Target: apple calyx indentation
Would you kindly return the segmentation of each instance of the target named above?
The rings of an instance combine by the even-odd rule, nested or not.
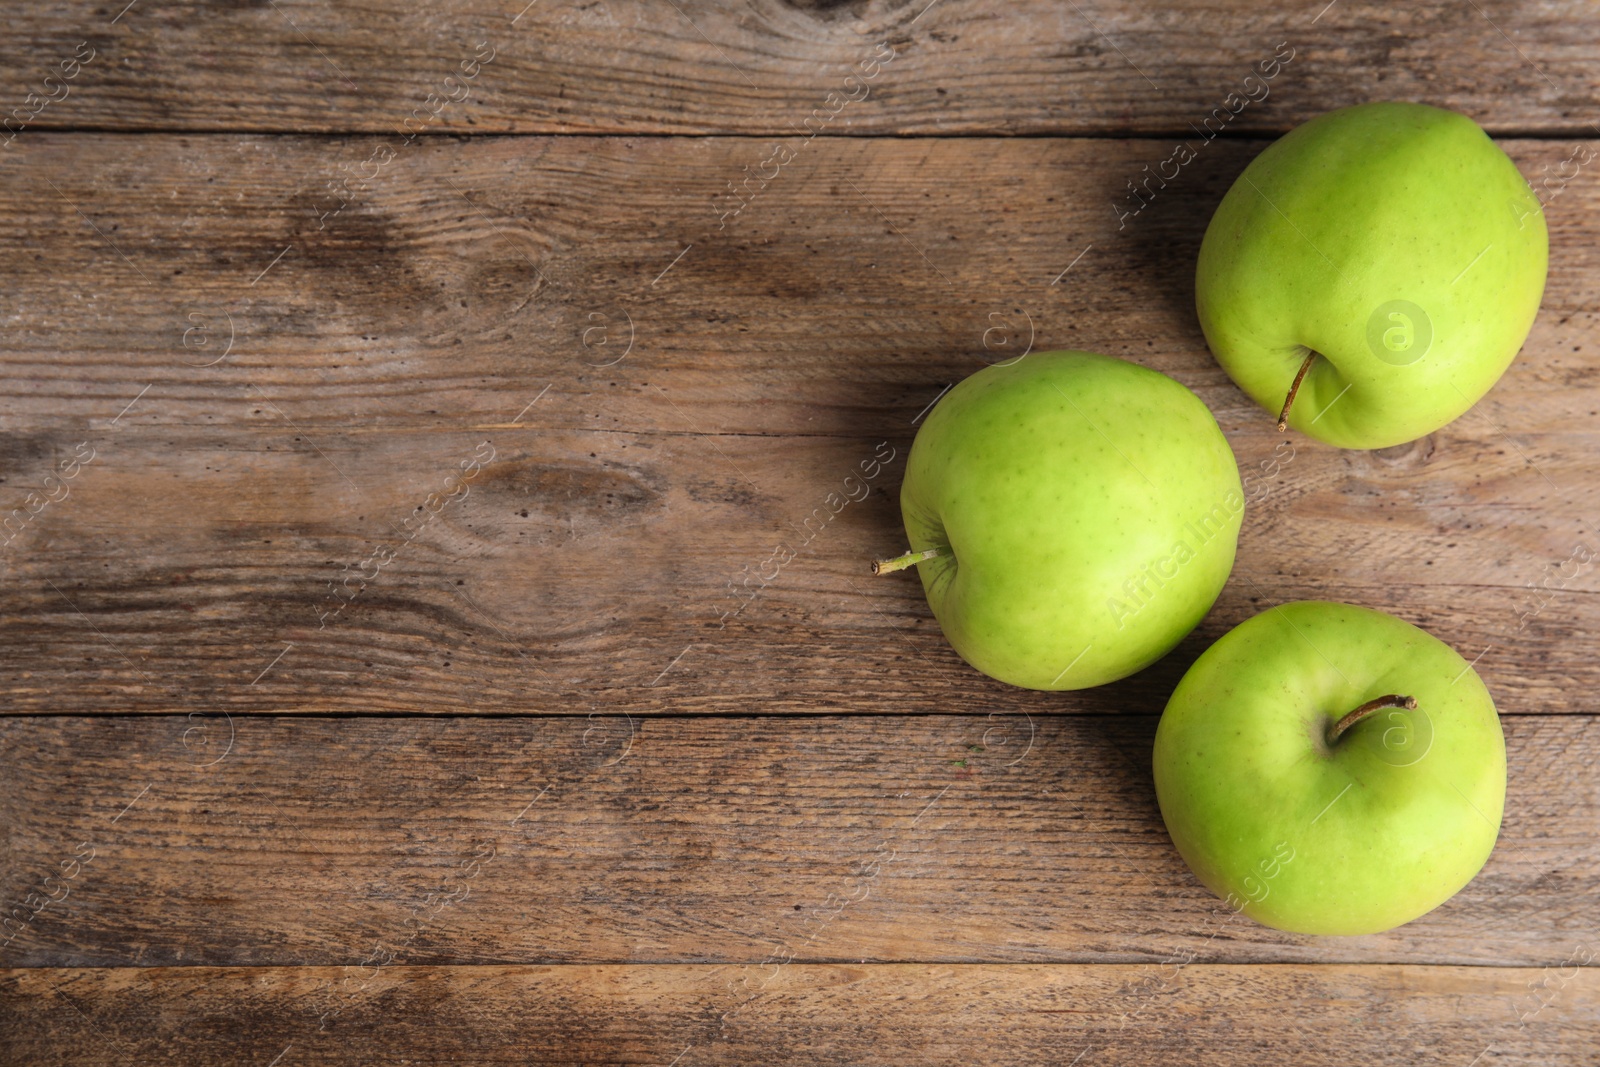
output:
[[[884,560],[877,560],[872,563],[872,574],[877,575],[888,574],[912,567],[927,560],[943,556],[946,551],[937,547],[909,552],[900,556]]]
[[[1288,425],[1288,418],[1290,410],[1299,389],[1312,364],[1319,354],[1314,350],[1310,350],[1302,363],[1289,388],[1276,425],[1279,432],[1286,432]]]
[[[1376,711],[1386,708],[1397,708],[1414,711],[1419,705],[1414,697],[1397,694],[1389,694],[1369,700],[1337,720],[1329,727],[1327,735],[1327,744],[1332,749],[1344,734],[1353,726]]]

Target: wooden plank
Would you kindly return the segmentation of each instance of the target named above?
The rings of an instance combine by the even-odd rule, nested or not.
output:
[[[1050,962],[1387,963],[1547,965],[1594,936],[1592,903],[1600,889],[1600,848],[1593,830],[1600,805],[1600,723],[1587,716],[1524,716],[1506,720],[1511,781],[1500,842],[1485,869],[1464,891],[1429,915],[1383,936],[1320,939],[1272,931],[1235,915],[1194,880],[1165,836],[1148,773],[1153,718],[918,716],[463,719],[111,717],[0,720],[0,755],[11,776],[0,800],[6,908],[17,907],[0,960],[8,966],[350,965],[372,956],[407,964],[600,962],[756,964],[776,953],[805,962]]]
[[[746,140],[515,139],[420,145],[319,231],[306,177],[328,162],[330,145],[302,138],[45,136],[19,142],[14,192],[0,208],[8,299],[0,446],[9,609],[0,619],[0,706],[8,713],[205,710],[342,712],[911,712],[963,710],[1157,713],[1186,664],[1226,629],[1273,602],[1318,596],[1382,606],[1431,629],[1477,661],[1506,714],[1589,711],[1600,668],[1587,651],[1600,620],[1595,571],[1574,552],[1596,553],[1595,410],[1597,191],[1588,172],[1546,190],[1554,258],[1546,305],[1524,356],[1474,413],[1417,445],[1370,454],[1278,437],[1206,353],[1188,299],[1193,256],[1211,206],[1259,144],[1225,143],[1119,232],[1110,202],[1118,180],[1153,159],[1149,144],[1066,141],[829,141],[719,238],[711,215],[683,216],[747,155]],[[1077,344],[1140,360],[1196,388],[1226,429],[1253,490],[1235,578],[1207,622],[1164,663],[1119,686],[1070,697],[992,685],[949,653],[912,578],[869,580],[864,562],[899,547],[898,484],[917,419],[947,384],[1020,347],[1028,321],[1036,349]],[[1581,144],[1513,142],[1525,173],[1553,175]],[[331,146],[366,159],[367,141]]]
[[[788,134],[802,126],[831,134],[1181,132],[1224,106],[1239,110],[1230,127],[1278,131],[1326,108],[1378,98],[1422,99],[1468,111],[1497,130],[1580,130],[1594,123],[1596,25],[1559,0],[1487,6],[1436,1],[1399,7],[1375,1],[1314,2],[1269,12],[1241,0],[1196,0],[1154,8],[1125,0],[1074,6],[1024,0],[1000,13],[976,0],[886,6],[786,0],[654,4],[638,1],[414,5],[382,0],[357,8],[299,3],[244,3],[193,14],[152,4],[45,4],[20,15],[0,45],[15,118],[33,128],[202,129],[415,132],[599,132]],[[1292,57],[1284,68],[1265,67],[1276,55]],[[1276,69],[1269,83],[1245,79]]]
[[[360,165],[383,147],[375,138],[45,136],[17,142],[0,219],[7,298],[0,411],[13,433],[106,428],[146,386],[150,390],[118,425],[206,427],[287,419],[311,431],[506,426],[546,384],[556,399],[530,425],[673,432],[866,436],[863,426],[903,432],[946,384],[1025,348],[1089,347],[1144,361],[1197,389],[1217,413],[1262,423],[1207,352],[1193,312],[1193,269],[1201,238],[1217,201],[1265,141],[1214,141],[1136,215],[1127,183],[1167,157],[1168,145],[1139,141],[974,139],[817,142],[735,214],[725,184],[760,156],[748,139],[515,138],[419,143],[347,193],[324,189],[340,164]],[[1513,141],[1505,145],[1547,202],[1552,267],[1543,307],[1524,356],[1493,395],[1493,412],[1516,432],[1585,432],[1600,286],[1600,185],[1572,160],[1600,158],[1600,142]]]
[[[1587,438],[1541,447],[1536,471],[1490,432],[1472,440],[1449,437],[1388,457],[1295,445],[1292,459],[1269,477],[1276,441],[1236,441],[1244,468],[1260,479],[1232,580],[1206,621],[1164,662],[1121,684],[1068,695],[1015,690],[975,673],[949,650],[914,577],[872,578],[866,563],[901,544],[897,490],[909,441],[742,437],[502,431],[309,437],[280,422],[237,438],[142,431],[93,439],[100,448],[55,501],[12,532],[6,613],[0,620],[0,689],[6,714],[123,711],[422,713],[716,712],[917,714],[932,711],[1158,713],[1181,673],[1213,639],[1268,605],[1312,596],[1374,605],[1420,623],[1476,661],[1504,713],[1588,712],[1600,674],[1587,638],[1600,624],[1593,566],[1571,556],[1576,545],[1593,546]],[[64,438],[29,463],[38,472],[74,456]],[[469,482],[461,468],[488,438],[495,457]],[[860,468],[889,456],[872,480]]]
[[[1170,966],[789,965],[775,968],[564,966],[539,967],[203,968],[0,972],[0,1050],[11,1062],[62,1065],[175,1059],[188,1064],[340,1064],[358,1062],[458,1062],[469,1040],[473,1064],[704,1064],[708,1063],[935,1064],[1225,1065],[1286,1061],[1304,1065],[1455,1063],[1527,1064],[1542,1067],[1588,1064],[1600,1035],[1600,980],[1595,969],[1569,963],[1550,967]]]

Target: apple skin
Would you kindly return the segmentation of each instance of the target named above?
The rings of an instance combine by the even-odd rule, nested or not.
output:
[[[1455,651],[1424,631],[1385,613],[1343,604],[1307,600],[1270,609],[1237,626],[1202,654],[1178,685],[1159,723],[1152,764],[1159,805],[1171,839],[1204,885],[1257,922],[1295,933],[1348,935],[1380,932],[1413,920],[1448,900],[1482,868],[1497,840],[1506,789],[1506,755],[1498,714],[1481,679]],[[1330,751],[1325,741],[1327,725],[1366,702],[1389,693],[1416,697],[1418,712],[1379,711],[1348,729]]]
[[[1319,353],[1294,402],[1288,421],[1296,430],[1336,446],[1369,450],[1418,439],[1461,416],[1499,380],[1528,335],[1540,303],[1547,273],[1547,228],[1539,201],[1514,164],[1471,119],[1454,112],[1414,103],[1381,102],[1330,111],[1295,128],[1256,158],[1224,197],[1205,234],[1196,271],[1196,306],[1208,344],[1223,368],[1253,400],[1276,416],[1308,349]]]
[[[948,553],[918,565],[926,597],[950,644],[970,665],[1000,681],[1031,689],[1075,690],[1123,678],[1156,661],[1192,630],[1212,605],[1231,571],[1244,504],[1238,466],[1228,443],[1205,404],[1184,386],[1159,372],[1104,355],[1069,351],[1041,353],[983,369],[958,384],[933,408],[913,441],[901,494],[903,520],[913,551],[937,547]]]

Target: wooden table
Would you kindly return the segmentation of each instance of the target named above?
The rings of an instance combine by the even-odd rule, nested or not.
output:
[[[0,456],[5,580],[0,632],[0,886],[9,918],[0,960],[0,1062],[7,1064],[623,1063],[636,1064],[1595,1064],[1599,1050],[1600,864],[1600,585],[1597,581],[1600,239],[1595,8],[1556,0],[1262,5],[850,0],[569,0],[321,5],[292,0],[184,5],[119,0],[17,7],[0,42],[12,138],[0,151]],[[1425,100],[1469,112],[1498,138],[1545,200],[1552,252],[1544,306],[1519,361],[1473,412],[1424,441],[1371,453],[1278,436],[1208,355],[1192,310],[1192,271],[1202,230],[1225,188],[1272,137],[1321,110],[1378,97]],[[1175,681],[1206,645],[1258,609],[1311,596],[1378,606],[1426,627],[1476,661],[1503,714],[1511,781],[1500,845],[1476,881],[1436,912],[1381,937],[1293,937],[1234,917],[1187,872],[1161,825],[1148,770],[1154,724]],[[1012,690],[966,668],[944,642],[913,577],[870,578],[865,563],[902,546],[897,492],[919,417],[951,382],[1030,347],[1103,350],[1176,376],[1216,412],[1253,487],[1234,576],[1206,621],[1162,663],[1125,682],[1071,695]],[[1129,193],[1185,140],[1198,157],[1146,199]],[[1229,93],[1271,90],[1231,115]]]

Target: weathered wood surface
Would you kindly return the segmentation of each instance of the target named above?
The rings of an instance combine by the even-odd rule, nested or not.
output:
[[[470,1062],[476,1064],[930,1064],[1106,1065],[1291,1063],[1309,1065],[1513,1064],[1534,1067],[1588,1067],[1600,1037],[1600,980],[1595,969],[1569,965],[1547,968],[1374,966],[1044,966],[793,964],[763,968],[692,966],[417,967],[0,971],[0,1055],[36,1066],[171,1061],[197,1065]]]
[[[882,139],[814,142],[735,214],[725,185],[764,157],[764,147],[745,138],[447,138],[398,149],[386,138],[42,135],[15,144],[0,201],[0,246],[19,250],[0,264],[7,299],[1,413],[14,434],[53,427],[104,430],[147,385],[150,390],[117,426],[249,430],[286,417],[309,431],[507,427],[547,383],[554,401],[523,422],[530,427],[716,434],[910,435],[912,421],[947,383],[1026,348],[1091,347],[1144,361],[1195,388],[1227,425],[1263,422],[1208,354],[1193,311],[1193,273],[1200,240],[1217,202],[1265,141],[1213,141],[1138,213],[1127,184],[1169,157],[1174,140]],[[1516,433],[1583,433],[1591,409],[1600,204],[1595,142],[1512,141],[1504,145],[1547,202],[1552,267],[1542,311],[1522,357],[1483,410]],[[342,162],[377,176],[328,190]]]
[[[1265,605],[1310,596],[1385,606],[1476,658],[1505,715],[1593,711],[1600,516],[1593,473],[1600,198],[1589,171],[1558,181],[1579,143],[1513,142],[1507,146],[1546,197],[1553,258],[1545,305],[1521,359],[1474,412],[1417,445],[1366,454],[1278,436],[1205,351],[1191,308],[1193,258],[1212,206],[1261,143],[1219,143],[1121,229],[1111,203],[1123,179],[1165,153],[1152,141],[822,140],[721,232],[709,205],[718,185],[751,158],[745,139],[496,139],[415,145],[319,228],[316,177],[333,158],[370,159],[377,140],[44,134],[17,142],[0,215],[7,301],[0,405],[7,612],[0,619],[0,709],[10,714],[130,711],[645,713],[1158,712],[1177,677],[1206,644]],[[1235,576],[1210,617],[1173,656],[1137,679],[1081,695],[1041,695],[993,684],[962,665],[941,638],[913,576],[871,579],[865,562],[901,545],[897,490],[917,418],[950,382],[1027,347],[1086,347],[1137,359],[1193,386],[1220,417],[1252,492]]]
[[[275,0],[192,7],[114,3],[30,7],[0,43],[0,436],[0,1063],[964,1063],[1592,1063],[1600,1038],[1594,901],[1600,897],[1597,433],[1597,23],[1580,4],[1482,2],[1138,5],[597,0],[347,7]],[[1523,356],[1475,413],[1414,446],[1363,454],[1279,436],[1217,369],[1193,320],[1192,265],[1211,209],[1268,136],[1329,108],[1375,98],[1418,99],[1466,110],[1504,141],[1546,204],[1553,260],[1543,309]],[[1474,656],[1505,717],[1511,778],[1502,838],[1482,875],[1438,911],[1385,936],[1315,940],[1233,918],[1185,869],[1162,829],[1147,769],[1156,716],[1181,673],[1208,642],[1265,605],[1313,595],[1386,607]],[[1097,348],[1163,370],[1198,391],[1226,429],[1252,493],[1235,575],[1208,619],[1166,661],[1136,678],[1084,694],[1031,694],[984,680],[949,652],[912,577],[872,580],[864,563],[901,545],[896,494],[917,420],[948,384],[1030,346]],[[1142,208],[1129,190],[1200,128],[1224,131]]]
[[[0,720],[0,758],[11,769],[0,809],[4,901],[25,908],[6,929],[0,964],[15,966],[344,965],[375,957],[401,963],[758,963],[777,952],[805,962],[1147,962],[1313,962],[1547,965],[1596,936],[1594,902],[1599,896],[1600,726],[1588,715],[1507,718],[1510,785],[1501,840],[1485,869],[1464,891],[1430,915],[1382,936],[1323,939],[1275,932],[1236,916],[1188,873],[1162,827],[1149,775],[1153,717],[851,717],[495,718],[105,717]],[[1422,759],[1417,773],[1445,773]]]
[[[107,5],[49,3],[33,9],[0,39],[0,62],[11,101],[36,128],[714,133],[785,134],[809,120],[828,134],[1181,132],[1253,85],[1244,80],[1280,51],[1293,56],[1262,101],[1245,106],[1230,126],[1276,132],[1328,108],[1375,98],[1422,99],[1468,112],[1499,132],[1592,130],[1599,80],[1593,62],[1600,30],[1586,5],[1554,0],[1517,3],[1440,0],[1402,5],[1373,0],[1317,0],[1272,8],[1239,0],[1159,4],[1023,0],[998,8],[981,0],[749,0],[674,0],[509,0],[415,4],[390,0],[355,7],[269,0],[192,7],[116,0]],[[69,79],[43,80],[76,55],[92,57]],[[881,49],[893,57],[879,66],[862,66]]]

